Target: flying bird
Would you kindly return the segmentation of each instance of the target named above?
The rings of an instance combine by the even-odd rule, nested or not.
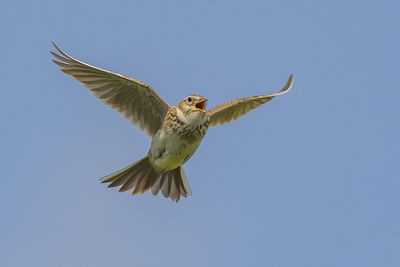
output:
[[[265,95],[236,99],[210,109],[206,110],[207,99],[200,95],[190,95],[186,97],[178,104],[174,106],[169,104],[159,96],[151,86],[138,80],[95,67],[75,59],[64,52],[53,43],[59,54],[49,51],[57,59],[52,61],[60,66],[62,71],[79,81],[106,104],[117,110],[126,118],[146,132],[153,139],[147,156],[124,168],[100,179],[101,183],[110,183],[107,187],[114,187],[121,186],[119,192],[133,190],[132,194],[143,193],[150,189],[155,196],[161,191],[164,196],[178,202],[181,196],[186,197],[192,193],[182,165],[191,158],[199,146],[209,127],[227,123],[235,120],[277,96],[286,93],[291,89],[293,81],[293,75],[290,76],[285,86],[277,93],[270,95]]]

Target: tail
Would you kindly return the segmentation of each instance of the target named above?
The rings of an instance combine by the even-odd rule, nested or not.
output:
[[[162,172],[157,172],[151,165],[147,156],[125,168],[104,177],[99,180],[103,183],[110,183],[107,187],[114,187],[122,185],[119,191],[124,192],[128,190],[133,189],[132,195],[145,192],[151,188],[152,194],[157,195],[160,189],[165,198],[170,198],[174,201],[178,202],[181,195],[185,197],[192,194],[191,190],[182,166],[170,171]]]

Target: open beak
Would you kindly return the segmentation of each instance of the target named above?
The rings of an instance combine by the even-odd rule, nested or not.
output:
[[[207,104],[207,99],[203,99],[205,100],[202,100],[198,102],[195,104],[195,108],[200,111],[205,112],[206,102]]]

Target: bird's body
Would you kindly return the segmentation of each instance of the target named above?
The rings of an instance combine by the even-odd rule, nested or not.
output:
[[[54,45],[61,55],[51,52],[59,61],[53,60],[53,62],[62,67],[62,71],[70,75],[85,85],[97,97],[121,113],[128,119],[145,131],[152,137],[152,143],[147,156],[125,168],[106,176],[100,180],[104,183],[110,183],[109,187],[121,186],[121,192],[133,189],[132,194],[143,193],[150,189],[155,196],[160,190],[164,196],[178,202],[181,196],[186,197],[192,193],[182,166],[197,150],[209,127],[227,123],[238,118],[279,95],[286,93],[291,89],[293,76],[291,75],[285,87],[276,94],[250,97],[230,101],[209,110],[205,110],[207,99],[200,95],[191,95],[187,97],[176,106],[172,106],[165,102],[149,85],[129,77],[97,68],[72,58]]]
[[[178,106],[172,106],[168,111],[167,115],[165,118],[161,129],[153,136],[151,146],[148,155],[152,166],[157,170],[163,171],[172,170],[184,164],[195,153],[206,133],[208,128],[208,119],[204,111],[195,111],[189,114],[182,112]]]

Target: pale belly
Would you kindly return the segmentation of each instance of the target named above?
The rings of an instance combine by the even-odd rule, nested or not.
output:
[[[148,154],[150,162],[155,169],[159,171],[163,171],[172,170],[180,166],[190,159],[195,152],[199,146],[204,135],[193,138],[184,138],[171,132],[167,133],[157,133],[153,138],[149,153]]]

